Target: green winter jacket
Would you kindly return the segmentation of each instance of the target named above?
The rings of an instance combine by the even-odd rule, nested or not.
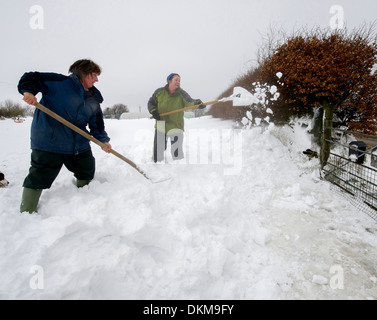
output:
[[[195,105],[200,103],[200,100],[196,99],[192,99],[189,94],[180,88],[176,90],[173,94],[170,94],[168,87],[168,84],[167,86],[157,89],[149,100],[148,105],[148,109],[151,114],[156,111],[160,114]],[[155,128],[163,133],[164,129],[166,134],[171,133],[176,129],[184,131],[184,112],[179,112],[177,113],[161,117],[161,121],[165,121],[165,129],[161,124],[156,122]]]

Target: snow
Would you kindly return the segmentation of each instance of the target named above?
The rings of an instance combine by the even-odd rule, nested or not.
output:
[[[239,107],[250,106],[254,105],[265,106],[262,108],[266,109],[266,105],[268,105],[270,100],[267,97],[267,93],[270,93],[272,96],[271,101],[276,101],[280,95],[276,86],[270,86],[266,84],[260,84],[258,81],[252,84],[256,93],[251,93],[247,90],[241,87],[234,87],[233,95],[232,97],[233,103],[233,107]],[[271,113],[271,109],[270,110]]]
[[[255,96],[245,89],[241,87],[235,87],[233,91],[234,96],[235,95],[239,95],[239,97],[237,97],[233,98],[233,106],[236,107],[241,107],[248,106],[253,104],[257,104],[260,102],[259,97],[256,93]]]
[[[28,173],[30,158],[29,141],[30,117],[23,124],[7,120],[0,121],[3,151],[0,155],[0,169],[11,183],[8,188],[0,189],[0,256],[0,299],[282,299],[377,299],[377,229],[375,221],[353,207],[326,182],[319,179],[318,161],[309,159],[301,153],[312,146],[306,131],[298,122],[293,128],[270,125],[266,130],[256,127],[237,129],[233,122],[204,117],[186,120],[185,159],[173,163],[169,155],[166,164],[151,163],[154,128],[154,120],[105,120],[113,148],[141,166],[149,175],[170,175],[172,180],[157,184],[151,183],[129,165],[93,146],[97,169],[95,180],[87,187],[79,190],[73,185],[73,175],[64,168],[51,188],[42,193],[38,214],[19,214],[23,180]]]

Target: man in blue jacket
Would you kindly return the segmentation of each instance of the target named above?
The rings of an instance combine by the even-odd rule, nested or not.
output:
[[[89,140],[78,134],[40,110],[36,108],[31,128],[31,165],[28,176],[24,180],[20,212],[35,212],[43,189],[49,189],[60,171],[63,165],[74,174],[77,180],[77,186],[82,187],[90,183],[95,173],[95,160],[92,153]],[[24,96],[23,100],[34,106],[37,102],[36,94],[42,93],[41,104],[48,108],[68,121],[91,135],[106,145],[105,152],[111,152],[110,139],[105,130],[102,111],[100,105],[103,101],[100,91],[94,87],[94,83],[98,81],[98,77],[101,73],[101,68],[91,60],[78,60],[69,68],[70,76],[65,76],[60,74],[35,72],[25,73],[19,81],[18,90]],[[89,126],[90,133],[85,128]]]

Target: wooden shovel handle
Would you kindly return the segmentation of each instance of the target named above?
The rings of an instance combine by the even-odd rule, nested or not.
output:
[[[212,101],[195,105],[193,106],[183,108],[171,111],[166,113],[160,114],[160,116],[164,116],[177,113],[186,111],[187,110],[195,109],[202,105],[211,105],[216,103],[220,101],[218,100],[214,100],[216,101]],[[149,118],[152,119],[153,119],[153,116]]]
[[[53,118],[66,126],[84,137],[98,145],[102,148],[107,148],[107,146],[103,143],[86,132],[82,130],[65,119],[39,103],[38,103],[34,106],[49,115]],[[150,179],[143,171],[139,169],[137,165],[133,162],[117,152],[111,148],[110,153],[111,153],[116,156],[130,165],[134,168],[146,178],[150,181]]]

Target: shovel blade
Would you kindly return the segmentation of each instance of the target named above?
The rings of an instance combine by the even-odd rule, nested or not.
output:
[[[232,99],[233,101],[233,106],[236,107],[240,107],[249,106],[255,103],[259,102],[257,98],[248,91],[245,89],[241,87],[235,87],[233,91]]]
[[[165,172],[157,165],[148,165],[150,166],[145,166],[141,169],[140,169],[151,183],[155,184],[169,181],[173,178],[172,177],[171,175]]]
[[[170,176],[166,176],[162,177],[156,178],[151,178],[151,182],[154,184],[156,184],[166,182],[172,180],[172,177]]]

